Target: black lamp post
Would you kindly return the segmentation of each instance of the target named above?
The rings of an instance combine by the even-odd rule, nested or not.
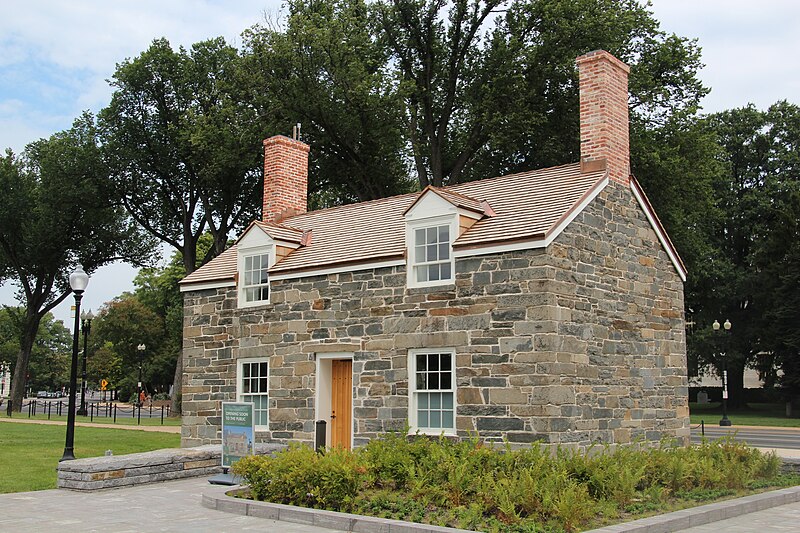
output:
[[[723,416],[719,423],[720,426],[731,426],[732,424],[727,415],[728,385],[727,364],[728,339],[726,335],[726,350],[723,354],[723,364],[722,383],[723,387],[722,396],[722,406]],[[723,327],[726,334],[729,334],[732,326],[731,322],[727,318],[722,327]],[[712,325],[713,330],[717,333],[720,329],[720,324],[716,319]]]
[[[145,344],[142,343],[137,346],[137,350],[139,354],[139,363],[138,378],[137,393],[136,402],[140,408],[142,404],[141,400],[142,382],[142,369],[144,352],[146,348]]]
[[[0,362],[0,398],[3,398],[5,396],[6,382],[6,362]]]
[[[70,274],[69,279],[70,286],[73,292],[76,306],[75,311],[75,317],[73,331],[73,349],[71,365],[69,398],[68,402],[67,425],[65,448],[62,457],[59,461],[71,460],[75,459],[73,450],[74,446],[74,438],[76,398],[77,374],[79,342],[80,314],[80,304],[82,297],[84,291],[88,285],[89,277],[84,271],[80,263],[74,272]]]
[[[77,412],[78,415],[85,416],[88,414],[86,404],[85,397],[87,385],[87,372],[86,368],[87,364],[87,353],[88,337],[90,333],[91,322],[94,317],[90,309],[87,313],[81,313],[83,340],[82,373],[81,400],[80,406]]]

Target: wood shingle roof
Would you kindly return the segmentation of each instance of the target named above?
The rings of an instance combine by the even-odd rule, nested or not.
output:
[[[488,205],[493,213],[480,219],[454,242],[454,248],[473,248],[505,242],[544,239],[606,178],[606,171],[582,172],[578,163],[442,187],[433,190],[455,206],[483,213]],[[288,218],[279,225],[270,224],[265,229],[272,237],[295,241],[302,232],[313,231],[313,242],[296,250],[270,268],[271,274],[287,274],[313,271],[341,266],[403,259],[405,252],[405,213],[423,192],[417,192],[388,198],[308,212]],[[184,279],[181,284],[233,281],[236,271],[236,245]]]

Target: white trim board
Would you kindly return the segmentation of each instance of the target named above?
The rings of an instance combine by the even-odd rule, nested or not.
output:
[[[317,270],[306,270],[287,273],[270,274],[270,279],[276,281],[281,280],[296,279],[306,277],[367,270],[406,265],[406,259],[393,260],[367,263],[360,263],[352,264],[336,267],[316,269]]]
[[[187,292],[220,288],[227,287],[235,287],[236,285],[235,281],[229,280],[224,281],[216,281],[200,282],[180,285],[180,292]]]

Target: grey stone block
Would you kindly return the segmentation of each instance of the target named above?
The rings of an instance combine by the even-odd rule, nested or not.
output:
[[[261,518],[279,520],[280,510],[273,505],[265,502],[251,502],[248,503],[247,510],[247,515]]]
[[[306,509],[287,506],[281,506],[279,509],[279,519],[296,523],[311,525],[314,525],[314,515]]]
[[[233,498],[225,498],[217,501],[216,508],[217,510],[233,514],[244,515],[248,515],[247,510],[248,506],[246,500],[241,500]]]

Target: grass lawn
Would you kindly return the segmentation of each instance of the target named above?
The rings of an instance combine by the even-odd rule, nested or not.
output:
[[[65,426],[29,424],[1,423],[0,429],[0,493],[20,492],[56,488],[56,468],[63,453],[66,433]],[[81,458],[104,455],[106,450],[111,449],[115,455],[155,450],[165,448],[175,448],[180,446],[180,435],[165,433],[97,428],[76,427],[74,440],[75,446],[74,451],[76,458]]]
[[[785,427],[800,427],[800,418],[786,418],[784,404],[770,404],[750,403],[747,408],[737,409],[728,409],[728,417],[734,426],[741,425]],[[706,404],[690,403],[690,415],[692,424],[700,424],[702,419],[707,424],[712,423],[716,424],[722,416],[721,404],[716,402]]]
[[[101,417],[95,416],[92,421],[89,416],[76,416],[76,422],[91,422],[100,424],[121,425],[137,425],[137,419],[118,416],[115,423],[113,417]],[[145,417],[146,409],[142,414],[139,426],[157,426],[161,425],[168,426],[181,426],[181,417],[165,417],[162,425],[160,414],[157,417],[155,410],[152,418]],[[46,420],[59,421],[66,422],[66,415],[59,416],[52,414],[49,419],[46,414],[37,413],[35,416],[28,417],[27,411],[22,413],[14,413],[12,418],[17,419]],[[8,418],[7,413],[3,411],[0,418]]]

